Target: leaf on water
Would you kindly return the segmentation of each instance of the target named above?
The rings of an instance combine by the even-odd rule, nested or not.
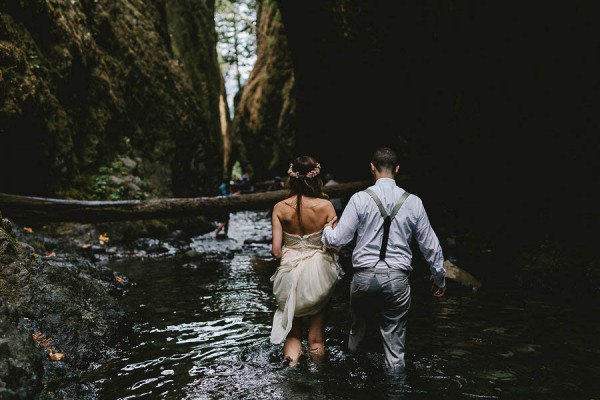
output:
[[[125,284],[125,280],[122,278],[116,275],[114,277],[115,281],[116,281],[122,284]]]
[[[99,243],[103,245],[108,243],[110,239],[107,233],[104,233],[99,236]]]
[[[24,227],[23,230],[27,232],[32,233],[33,231],[33,229],[29,227]]]
[[[55,257],[56,255],[56,253],[54,252],[48,252],[44,255],[47,257]]]
[[[85,249],[92,247],[92,244],[83,244],[81,247]]]

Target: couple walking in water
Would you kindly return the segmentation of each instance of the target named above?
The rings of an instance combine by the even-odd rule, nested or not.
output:
[[[350,286],[350,311],[352,317],[347,349],[352,353],[359,351],[364,341],[370,316],[376,316],[384,353],[386,371],[393,373],[403,372],[405,367],[404,349],[406,336],[406,323],[411,301],[409,279],[412,257],[410,243],[414,238],[430,268],[434,282],[432,289],[435,296],[443,296],[446,291],[442,249],[419,197],[397,186],[394,178],[399,168],[395,151],[384,147],[375,151],[370,164],[374,185],[351,196],[338,222],[334,207],[323,190],[320,164],[313,157],[301,156],[292,162],[288,171],[290,196],[275,205],[272,212],[272,255],[281,261],[272,278],[273,290],[278,306],[274,316],[270,339],[273,344],[283,344],[283,354],[290,366],[296,366],[303,352],[303,336],[307,334],[309,355],[318,360],[325,354],[324,328],[326,309],[337,283],[344,273],[338,261],[338,251],[356,238],[352,256],[353,275]]]

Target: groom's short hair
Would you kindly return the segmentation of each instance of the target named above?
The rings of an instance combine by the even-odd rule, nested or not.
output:
[[[388,171],[393,171],[397,165],[397,156],[395,152],[391,149],[387,147],[378,148],[374,153],[371,161],[378,171],[381,172],[383,168]]]

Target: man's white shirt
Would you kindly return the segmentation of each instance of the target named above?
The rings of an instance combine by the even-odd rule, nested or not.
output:
[[[445,270],[443,266],[444,257],[440,243],[431,225],[421,200],[418,196],[411,194],[406,200],[391,224],[385,262],[379,260],[379,256],[383,234],[383,219],[376,203],[368,193],[361,191],[354,194],[350,199],[335,229],[328,226],[324,229],[322,241],[325,246],[339,248],[350,242],[358,232],[356,245],[352,257],[353,268],[386,267],[412,271],[412,252],[409,244],[414,237],[423,256],[428,263],[436,286],[441,287],[445,286]],[[405,191],[396,185],[395,180],[388,178],[380,178],[370,189],[376,193],[389,214],[402,195]]]

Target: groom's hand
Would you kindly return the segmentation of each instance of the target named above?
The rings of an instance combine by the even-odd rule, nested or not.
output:
[[[337,223],[337,216],[334,216],[332,219],[325,224],[324,228],[327,227],[335,228],[335,226]]]
[[[440,288],[435,285],[433,285],[432,288],[433,296],[438,297],[443,297],[446,291],[446,286]]]

